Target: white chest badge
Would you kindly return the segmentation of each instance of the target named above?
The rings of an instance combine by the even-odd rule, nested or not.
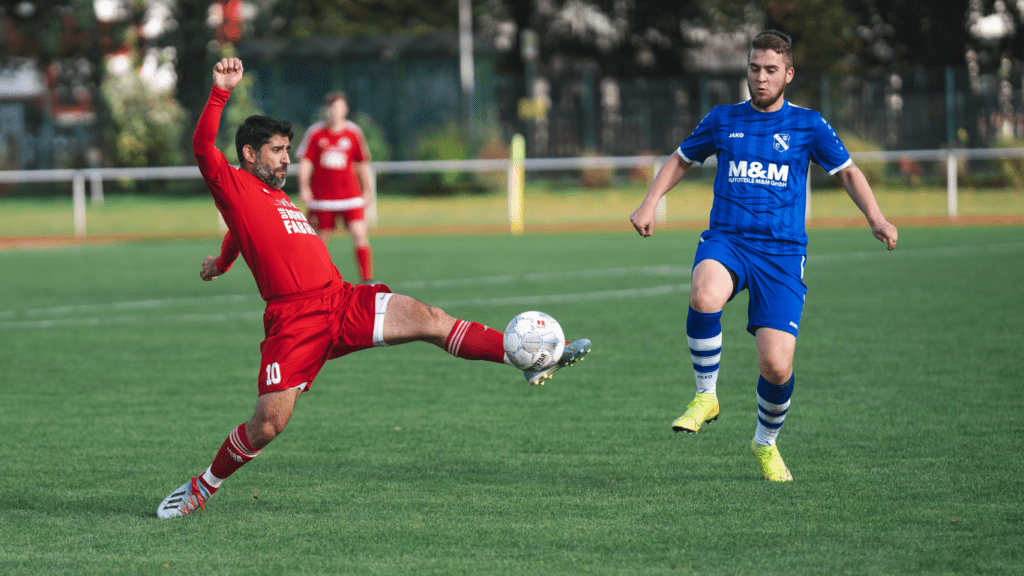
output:
[[[773,146],[777,151],[782,152],[786,152],[790,147],[790,134],[782,134],[776,133],[773,137]]]

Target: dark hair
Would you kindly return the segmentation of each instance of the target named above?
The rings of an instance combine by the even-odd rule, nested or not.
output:
[[[235,133],[235,144],[239,162],[244,163],[243,148],[248,145],[258,152],[274,135],[286,136],[290,141],[294,135],[290,122],[275,119],[268,116],[254,115],[248,117]]]
[[[793,68],[793,61],[791,53],[792,41],[791,37],[786,34],[776,30],[767,30],[758,34],[751,42],[751,51],[756,49],[763,50],[771,50],[781,55],[789,68]]]
[[[324,106],[329,106],[339,99],[347,101],[347,96],[345,92],[341,91],[333,91],[327,93],[324,97],[323,102]]]

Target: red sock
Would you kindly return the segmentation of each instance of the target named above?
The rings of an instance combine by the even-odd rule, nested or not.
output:
[[[365,282],[373,280],[372,252],[369,245],[355,247],[355,257],[361,276],[361,281]]]
[[[503,333],[475,322],[469,322],[457,319],[453,328],[446,340],[445,347],[446,351],[459,358],[471,360],[485,360],[497,363],[504,363]]]
[[[258,455],[260,451],[252,448],[248,441],[245,431],[245,424],[243,423],[231,431],[229,435],[218,451],[209,470],[211,474],[221,481],[227,478],[238,469]],[[217,487],[203,481],[207,486],[215,491]]]

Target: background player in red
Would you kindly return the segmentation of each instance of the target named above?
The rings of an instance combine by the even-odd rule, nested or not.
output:
[[[314,124],[307,131],[298,148],[296,156],[300,160],[299,181],[300,198],[308,209],[309,222],[325,244],[329,246],[331,234],[337,229],[337,217],[341,217],[353,241],[354,254],[362,282],[372,282],[373,276],[372,256],[364,207],[372,201],[370,163],[371,156],[362,131],[356,124],[347,118],[349,111],[346,95],[342,92],[330,92],[324,98],[327,121]]]
[[[360,350],[418,341],[431,343],[460,358],[506,363],[501,333],[478,323],[455,319],[440,309],[403,295],[391,293],[385,284],[355,285],[344,281],[330,258],[327,248],[281,188],[286,176],[292,132],[290,124],[264,116],[250,116],[237,131],[235,141],[241,168],[232,168],[214,144],[223,108],[230,93],[242,79],[243,65],[237,58],[224,58],[214,66],[212,91],[194,134],[193,147],[201,173],[228,227],[219,257],[206,257],[199,276],[207,282],[228,271],[239,254],[245,259],[267,304],[264,316],[265,338],[260,346],[261,364],[257,379],[258,397],[252,419],[233,428],[206,471],[190,479],[161,502],[156,515],[163,518],[187,515],[204,505],[224,480],[254,457],[285,428],[300,394],[308,390],[326,361]],[[529,382],[540,383],[556,370],[573,364],[589,352],[590,342],[584,338],[567,346],[557,365],[542,372],[525,374]]]

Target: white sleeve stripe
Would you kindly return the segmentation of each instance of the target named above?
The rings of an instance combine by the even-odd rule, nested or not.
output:
[[[324,122],[320,121],[315,123],[308,128],[304,134],[296,151],[296,158],[301,159],[305,154],[305,153],[313,134],[324,126]]]
[[[676,153],[685,161],[690,164],[697,166],[701,166],[702,162],[689,159],[681,150],[682,149],[677,148]]]
[[[854,164],[852,158],[849,158],[847,161],[838,167],[828,172],[830,175],[834,175],[838,172]]]

